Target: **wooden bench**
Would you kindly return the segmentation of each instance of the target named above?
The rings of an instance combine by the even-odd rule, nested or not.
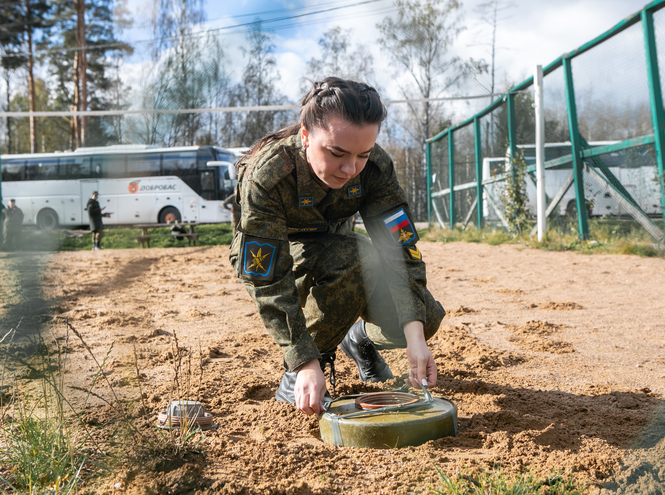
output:
[[[146,246],[150,249],[150,240],[154,238],[164,237],[183,238],[187,238],[189,246],[196,245],[199,235],[194,229],[196,225],[195,223],[172,224],[146,224],[134,225],[134,228],[140,229],[142,233],[134,238],[141,244],[142,248]],[[180,233],[158,234],[154,233],[155,229],[159,227],[172,227],[175,225],[186,228],[188,232]]]

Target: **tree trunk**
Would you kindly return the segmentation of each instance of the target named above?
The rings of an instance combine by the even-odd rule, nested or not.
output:
[[[34,75],[33,72],[34,65],[32,45],[31,7],[29,0],[25,0],[26,10],[26,25],[25,27],[27,35],[28,53],[28,73],[29,107],[30,112],[36,112]],[[30,127],[30,147],[31,153],[36,153],[37,151],[36,126],[35,117],[31,115],[29,119]]]
[[[9,117],[6,118],[7,136],[7,153],[12,153],[12,119]],[[6,112],[12,111],[10,109],[10,73],[7,68],[5,71],[5,78],[7,90],[6,95]]]
[[[74,81],[74,100],[72,108],[73,111],[79,111],[80,94],[79,89],[80,85],[79,80],[79,58],[80,52],[75,52],[73,69]],[[72,115],[71,121],[71,136],[70,149],[73,151],[80,146],[79,123],[79,119],[78,115]]]
[[[85,48],[86,44],[85,6],[84,0],[77,0],[77,25],[76,36],[79,58],[78,70],[79,74],[80,88],[79,106],[81,111],[87,111],[87,60]],[[81,115],[80,136],[81,146],[86,146],[86,139],[87,117]]]

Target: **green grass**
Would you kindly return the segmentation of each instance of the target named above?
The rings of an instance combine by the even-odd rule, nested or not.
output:
[[[419,232],[422,240],[440,242],[467,242],[486,243],[491,245],[506,244],[519,244],[528,247],[552,251],[574,251],[587,254],[601,253],[606,254],[629,254],[647,257],[665,257],[665,249],[662,245],[658,246],[640,225],[632,221],[625,221],[601,219],[590,219],[589,224],[589,240],[580,240],[577,230],[577,223],[573,221],[561,220],[551,223],[548,227],[548,231],[541,243],[527,233],[514,234],[502,229],[487,228],[479,230],[472,226],[464,230],[458,227],[452,230],[448,229],[432,228],[423,233]]]
[[[66,230],[42,231],[26,228],[23,232],[19,251],[69,251],[92,250],[92,239],[91,234],[86,233],[78,237]],[[230,245],[233,235],[231,224],[226,223],[219,224],[208,224],[196,226],[196,232],[200,235],[196,245],[201,246]],[[134,228],[110,228],[105,229],[102,244],[103,249],[125,249],[140,248],[141,244],[135,240],[141,231]],[[189,246],[187,239],[178,240],[171,236],[168,228],[160,227],[150,233],[167,235],[151,239],[150,248],[181,247]]]
[[[28,399],[14,403],[13,416],[5,418],[0,429],[0,434],[6,444],[0,451],[0,465],[3,469],[0,475],[0,486],[19,493],[68,493],[77,481],[82,467],[88,460],[84,447],[85,443],[69,430],[62,418],[52,417],[41,417],[41,411],[34,411]]]
[[[438,486],[431,487],[431,492],[440,495],[581,495],[586,492],[587,486],[576,482],[572,476],[565,476],[553,473],[546,477],[539,477],[528,472],[520,474],[512,474],[504,473],[499,467],[492,470],[449,476],[438,470],[439,476]]]

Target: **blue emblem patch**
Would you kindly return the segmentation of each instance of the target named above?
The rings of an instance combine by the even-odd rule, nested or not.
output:
[[[361,185],[357,184],[359,185],[354,185],[349,187],[347,191],[348,197],[354,197],[360,195],[362,191],[361,190]]]
[[[417,233],[405,211],[403,208],[402,208],[392,213],[382,220],[384,224],[396,244],[402,246],[414,244],[418,239]]]
[[[300,197],[299,200],[299,207],[310,207],[314,205],[313,197]]]
[[[269,281],[273,278],[276,257],[279,243],[271,240],[254,238],[244,235],[242,251],[242,274],[243,278],[248,279]]]

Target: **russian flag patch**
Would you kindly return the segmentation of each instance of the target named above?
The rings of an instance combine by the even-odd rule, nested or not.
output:
[[[418,239],[415,229],[412,224],[404,209],[402,208],[383,219],[383,223],[393,239],[395,243],[401,246],[408,245],[415,243]]]

